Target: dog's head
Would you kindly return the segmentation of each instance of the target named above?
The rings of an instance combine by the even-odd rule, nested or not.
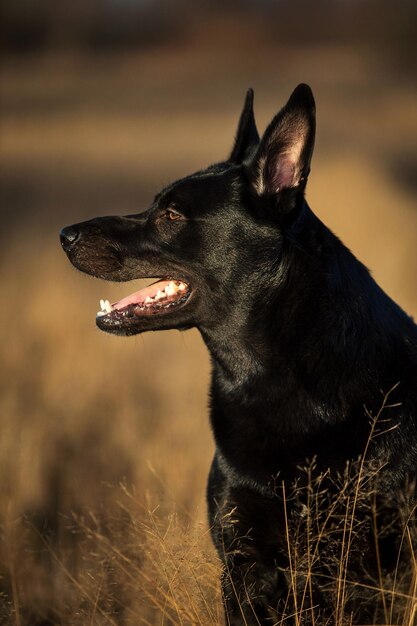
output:
[[[252,307],[261,307],[282,280],[284,233],[298,218],[304,209],[304,193],[314,144],[315,112],[313,97],[309,86],[299,85],[283,108],[274,118],[260,140],[256,127],[253,112],[253,92],[249,89],[240,119],[233,149],[227,160],[175,182],[160,192],[149,209],[142,213],[121,217],[101,217],[65,228],[61,231],[61,243],[72,264],[82,271],[105,280],[122,281],[153,277],[157,279],[153,284],[116,302],[101,301],[101,310],[97,315],[97,324],[101,330],[117,334],[130,335],[149,330],[216,326],[238,310],[241,316],[250,316]]]

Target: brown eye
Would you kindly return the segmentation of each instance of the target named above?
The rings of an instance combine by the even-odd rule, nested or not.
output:
[[[172,209],[168,209],[166,213],[166,217],[171,221],[175,221],[183,219],[183,216],[179,213],[176,211]]]

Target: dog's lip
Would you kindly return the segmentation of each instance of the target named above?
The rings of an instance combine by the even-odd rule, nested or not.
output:
[[[101,309],[97,314],[97,322],[102,322],[106,324],[109,322],[116,322],[120,325],[124,321],[131,323],[136,319],[163,315],[169,313],[185,304],[189,299],[193,290],[189,281],[181,279],[168,277],[159,278],[146,287],[134,292],[123,298],[111,304],[108,300],[100,300]]]

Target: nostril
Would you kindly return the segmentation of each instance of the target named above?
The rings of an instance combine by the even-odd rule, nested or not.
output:
[[[69,250],[78,239],[80,236],[80,231],[73,226],[69,226],[61,230],[60,235],[61,245],[65,250]]]

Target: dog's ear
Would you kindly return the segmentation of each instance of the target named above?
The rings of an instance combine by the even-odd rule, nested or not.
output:
[[[267,128],[256,152],[247,165],[249,176],[258,195],[262,196],[267,195],[273,196],[290,189],[296,191],[304,189],[310,169],[310,163],[314,147],[315,129],[315,105],[313,95],[310,88],[304,84],[299,84],[291,95],[287,103],[275,117]]]
[[[242,163],[249,155],[258,144],[260,140],[255,121],[253,110],[253,103],[254,93],[253,89],[248,89],[245,100],[244,106],[240,117],[234,145],[230,156],[229,161],[236,164]]]

